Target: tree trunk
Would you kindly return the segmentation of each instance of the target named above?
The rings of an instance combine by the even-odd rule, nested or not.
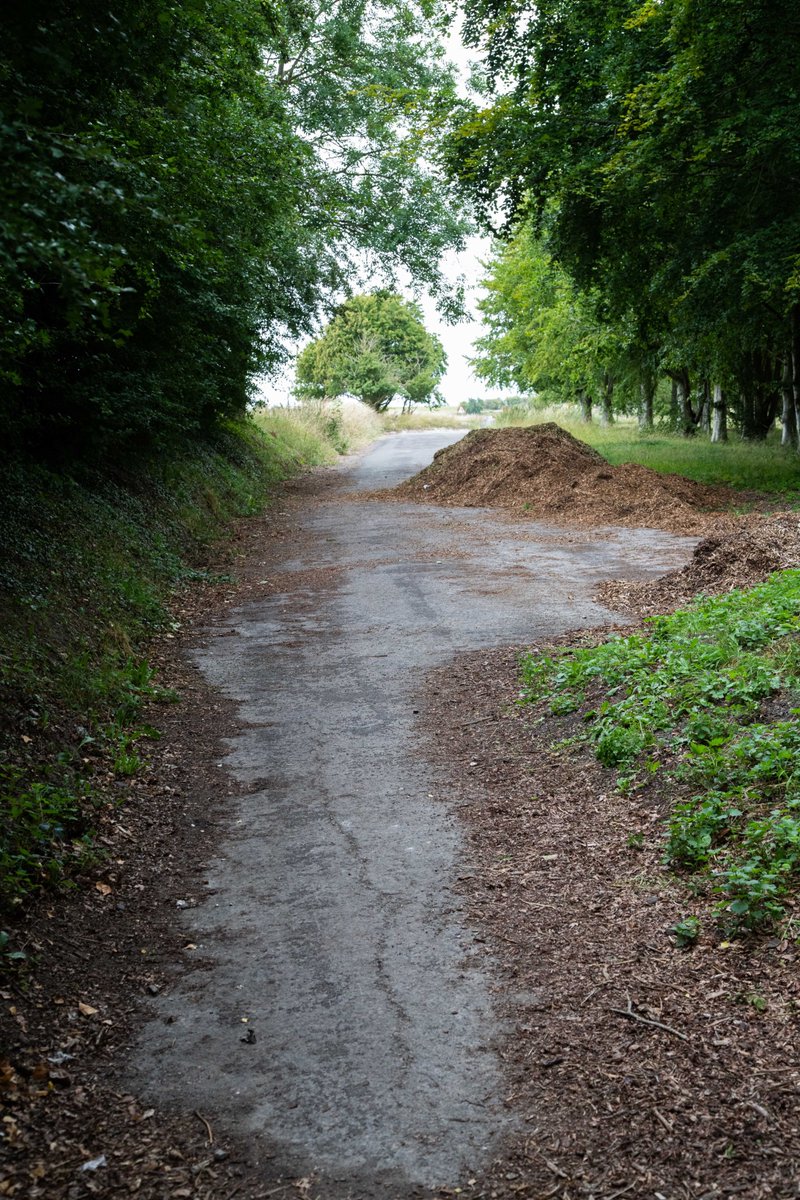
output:
[[[794,404],[795,428],[798,432],[798,441],[796,445],[800,450],[800,305],[794,305],[791,314],[791,350],[792,372],[792,388]]]
[[[714,384],[712,395],[712,414],[711,443],[725,442],[728,440],[727,419],[727,405],[724,393],[719,384]]]
[[[652,430],[654,425],[653,412],[653,405],[656,386],[656,378],[648,372],[644,372],[640,380],[640,404],[638,422],[640,431]]]
[[[782,427],[781,444],[785,446],[797,446],[798,434],[795,409],[792,362],[792,356],[790,352],[784,359],[782,377],[782,398],[781,421]]]
[[[586,423],[592,423],[592,398],[589,392],[585,391],[580,391],[578,398],[578,402],[581,414],[581,420]]]
[[[770,356],[756,353],[747,353],[742,364],[740,425],[743,440],[762,441],[766,439],[778,415],[781,399],[779,382],[777,378],[777,365]]]
[[[678,389],[677,380],[673,377],[671,380],[671,391],[669,411],[669,427],[674,432],[680,430],[680,409],[678,399]]]
[[[710,435],[711,427],[711,386],[709,380],[705,379],[702,384],[700,400],[700,407],[696,418],[696,422],[699,427],[705,434]]]
[[[603,384],[601,402],[601,411],[600,424],[603,426],[611,425],[614,421],[613,409],[612,405],[614,386],[614,378],[607,373],[603,377]]]
[[[675,374],[675,381],[677,385],[677,400],[679,411],[680,430],[684,437],[692,437],[696,430],[696,420],[691,400],[691,385],[688,371],[685,369]]]

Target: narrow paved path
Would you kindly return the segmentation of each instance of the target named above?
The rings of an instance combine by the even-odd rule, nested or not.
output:
[[[455,1185],[463,1171],[478,1168],[507,1126],[503,1084],[494,1048],[499,1032],[491,1011],[491,980],[472,954],[472,940],[450,888],[458,869],[459,831],[427,766],[415,752],[415,699],[427,669],[447,662],[459,650],[525,641],[613,619],[591,599],[593,586],[604,577],[658,573],[684,559],[692,542],[651,531],[565,531],[472,509],[445,509],[360,499],[352,492],[393,483],[420,468],[455,434],[434,432],[386,438],[348,469],[331,498],[309,505],[303,534],[280,567],[286,591],[232,612],[196,655],[209,680],[238,701],[245,729],[230,745],[225,764],[245,793],[210,871],[207,901],[184,914],[187,936],[213,967],[186,973],[168,997],[157,1001],[137,1054],[138,1083],[159,1102],[204,1112],[249,1138],[271,1177],[315,1174],[353,1195],[401,1194],[412,1185]]]

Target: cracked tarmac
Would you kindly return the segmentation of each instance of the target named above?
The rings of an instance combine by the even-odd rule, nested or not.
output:
[[[401,1194],[413,1186],[455,1186],[466,1171],[479,1170],[510,1125],[496,1045],[503,1032],[492,1012],[492,964],[479,952],[450,887],[458,871],[461,832],[434,775],[415,746],[415,700],[425,674],[463,650],[524,642],[618,619],[591,599],[595,584],[610,577],[653,577],[685,561],[695,541],[650,530],[566,531],[477,509],[442,508],[359,499],[358,490],[390,486],[429,462],[435,449],[455,439],[451,430],[388,436],[349,466],[333,502],[312,504],[304,514],[305,536],[277,566],[286,590],[233,611],[196,651],[196,661],[212,684],[237,702],[243,729],[228,745],[224,764],[243,791],[207,876],[207,898],[179,916],[206,969],[185,969],[168,995],[156,999],[130,1071],[140,1089],[160,1105],[203,1112],[249,1138],[269,1178],[315,1175],[353,1196]]]

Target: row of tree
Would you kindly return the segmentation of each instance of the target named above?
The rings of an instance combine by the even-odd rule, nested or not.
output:
[[[763,438],[780,415],[784,441],[798,445],[800,402],[800,91],[800,10],[773,0],[546,0],[524,8],[512,0],[466,0],[468,39],[486,50],[490,103],[472,113],[448,140],[449,163],[489,225],[501,223],[506,238],[490,265],[479,371],[494,384],[553,390],[581,402],[588,413],[592,400],[610,415],[614,396],[636,397],[643,425],[651,424],[658,378],[671,379],[676,420],[686,434],[705,426],[721,440],[729,419],[746,438]]]
[[[356,257],[388,275],[401,266],[447,302],[437,265],[444,248],[460,245],[466,226],[451,185],[437,164],[440,135],[458,102],[441,47],[443,20],[434,0],[74,0],[29,1],[4,10],[0,43],[0,411],[6,445],[19,454],[117,456],[173,444],[246,407],[250,379],[281,360],[287,339],[311,330],[320,312],[350,287]]]

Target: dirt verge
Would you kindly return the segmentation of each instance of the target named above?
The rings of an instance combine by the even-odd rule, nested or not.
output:
[[[0,980],[0,1197],[64,1200],[135,1195],[143,1200],[228,1200],[260,1200],[275,1190],[253,1166],[251,1148],[232,1131],[217,1128],[200,1112],[182,1117],[147,1108],[115,1082],[149,998],[168,990],[176,961],[193,962],[193,949],[182,936],[174,915],[203,892],[203,866],[219,839],[233,787],[221,766],[221,740],[238,731],[235,708],[211,688],[186,658],[187,647],[232,604],[281,587],[268,568],[276,546],[299,537],[292,514],[312,497],[337,486],[333,473],[317,472],[285,486],[275,508],[264,517],[238,522],[217,568],[229,572],[233,563],[241,582],[198,586],[177,596],[172,611],[183,630],[156,640],[148,651],[160,684],[180,693],[180,704],[153,706],[142,718],[162,735],[150,745],[147,767],[132,779],[114,784],[116,794],[100,815],[97,866],[70,892],[42,897],[14,931],[14,945],[25,951],[27,960]],[[307,1195],[308,1182],[286,1180],[283,1195]]]
[[[616,794],[609,774],[574,746],[553,750],[550,742],[574,733],[567,718],[545,720],[515,708],[517,651],[469,654],[430,680],[425,727],[457,731],[427,741],[468,829],[470,853],[460,884],[476,934],[476,952],[489,955],[500,980],[497,1001],[511,1031],[501,1050],[509,1076],[507,1103],[518,1111],[525,1130],[485,1177],[474,1182],[474,1194],[504,1200],[514,1197],[679,1198],[745,1195],[750,1199],[796,1196],[800,1180],[798,1005],[797,950],[792,934],[755,945],[719,944],[706,934],[694,950],[679,950],[670,928],[693,907],[691,894],[660,863],[659,814],[649,803]]]

